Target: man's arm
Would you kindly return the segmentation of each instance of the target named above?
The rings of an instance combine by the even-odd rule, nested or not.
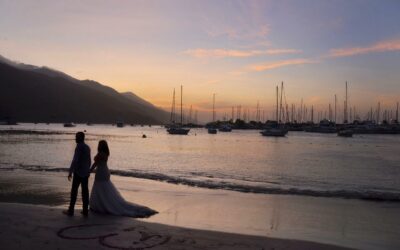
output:
[[[89,147],[88,146],[89,154],[89,165],[92,165],[91,156],[91,151]]]
[[[76,168],[78,164],[81,152],[81,151],[78,146],[75,149],[74,156],[70,166],[69,171],[68,180],[70,180],[72,176],[72,174]]]

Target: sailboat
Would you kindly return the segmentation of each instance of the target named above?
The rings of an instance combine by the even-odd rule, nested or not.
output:
[[[214,125],[215,121],[215,94],[213,94],[213,122],[211,126],[211,127],[208,128],[208,133],[211,134],[217,134],[217,129],[214,127],[215,123]]]
[[[288,133],[288,130],[281,125],[280,122],[280,112],[282,112],[282,97],[283,85],[283,81],[281,87],[281,92],[280,105],[281,109],[279,113],[278,110],[278,103],[279,89],[277,85],[276,88],[276,123],[274,122],[272,123],[264,130],[259,133],[264,136],[283,137]]]
[[[71,122],[66,122],[68,123],[64,123],[63,126],[66,127],[76,127],[76,125],[75,124]]]
[[[173,100],[171,112],[171,124],[168,128],[167,131],[169,134],[176,135],[187,135],[191,129],[183,128],[183,110],[182,97],[183,87],[181,84],[181,105],[180,124],[176,124],[175,121],[175,90],[174,88],[173,96]]]
[[[124,127],[124,123],[121,121],[117,121],[116,124],[118,128],[120,128]]]

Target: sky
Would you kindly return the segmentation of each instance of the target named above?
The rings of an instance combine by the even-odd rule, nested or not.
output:
[[[211,119],[212,95],[216,94],[217,117],[221,118],[225,113],[230,115],[232,106],[241,106],[253,113],[258,101],[266,117],[272,117],[275,107],[276,86],[283,81],[287,105],[295,104],[298,108],[302,100],[309,108],[312,104],[317,112],[327,110],[329,103],[333,104],[336,93],[340,109],[343,105],[346,80],[349,85],[349,105],[356,108],[360,113],[376,107],[378,102],[386,109],[395,109],[396,102],[400,100],[400,0],[349,0],[235,1],[192,0],[88,1],[28,1],[0,0],[0,54],[12,60],[40,66],[47,66],[64,72],[78,79],[91,79],[114,88],[120,92],[131,91],[158,106],[170,110],[173,89],[184,85],[184,107],[194,106],[203,120]]]

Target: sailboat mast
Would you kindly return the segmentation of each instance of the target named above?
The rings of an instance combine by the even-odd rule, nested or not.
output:
[[[291,113],[291,121],[293,124],[294,120],[294,105],[292,102]]]
[[[213,122],[215,122],[215,94],[213,94]]]
[[[300,112],[299,116],[300,116],[299,119],[302,124],[303,122],[303,98],[301,98],[301,100]]]
[[[331,112],[332,114],[331,109],[331,105],[329,102],[328,109],[328,117],[329,121],[332,121],[332,115]]]
[[[175,123],[175,89],[174,87],[173,94],[173,98],[171,110],[171,115],[170,119],[171,123]]]
[[[335,107],[334,121],[336,124],[337,114],[337,97],[335,93],[335,105],[334,109]]]
[[[348,121],[348,87],[347,82],[346,80],[346,85],[345,100],[345,115],[344,113],[345,117],[345,123],[349,122]]]
[[[311,122],[313,125],[314,121],[314,109],[312,104],[311,111]]]
[[[396,121],[399,122],[399,102],[397,102],[396,116]]]
[[[182,98],[183,92],[183,87],[181,84],[181,125],[183,125],[183,96]]]
[[[373,111],[371,106],[370,111],[370,121],[374,120],[373,119]]]
[[[283,88],[283,81],[281,84],[280,102],[279,115],[279,121],[283,120],[282,119],[282,102]]]
[[[278,102],[279,90],[277,85],[276,88],[276,120],[279,124],[278,109]]]
[[[187,122],[188,123],[192,123],[192,105],[190,105],[189,118]]]
[[[379,124],[380,120],[380,102],[378,102],[377,117],[377,124]]]
[[[289,115],[289,107],[287,103],[286,104],[286,99],[285,97],[286,109],[286,122],[290,122]]]

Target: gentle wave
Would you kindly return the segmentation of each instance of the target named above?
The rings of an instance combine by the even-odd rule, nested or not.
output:
[[[375,191],[371,190],[360,191],[352,190],[318,190],[294,188],[265,187],[261,186],[255,186],[232,183],[222,181],[220,182],[199,180],[195,180],[158,173],[153,173],[134,171],[114,170],[110,170],[111,174],[119,176],[146,179],[165,182],[175,184],[181,184],[194,187],[198,187],[212,189],[219,189],[249,193],[291,195],[296,195],[318,197],[325,197],[368,200],[373,201],[381,201],[400,202],[400,193]],[[7,170],[22,169],[30,171],[62,172],[67,172],[69,168],[56,168],[44,166],[32,165],[4,166],[4,164],[0,169]]]

